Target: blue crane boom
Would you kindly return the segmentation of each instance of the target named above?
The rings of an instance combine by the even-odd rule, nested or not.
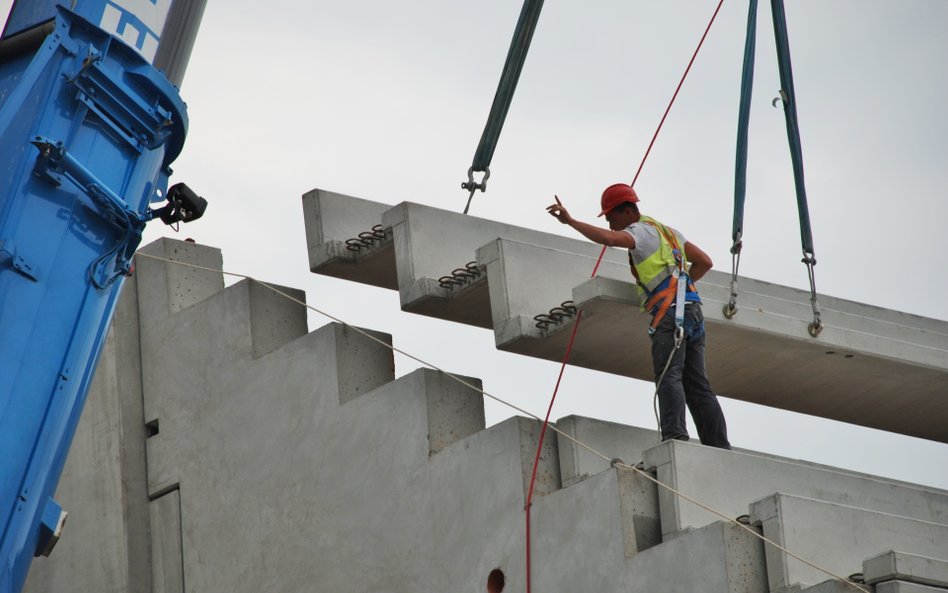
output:
[[[157,217],[169,224],[201,217],[206,203],[182,184],[169,188],[170,165],[182,150],[188,123],[186,108],[175,85],[180,84],[205,0],[32,0],[15,2],[0,41],[0,593],[20,592],[34,556],[48,554],[58,539],[66,513],[52,500],[124,279],[131,271],[131,260],[147,222]]]

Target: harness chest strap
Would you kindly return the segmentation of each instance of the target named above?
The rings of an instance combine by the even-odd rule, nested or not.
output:
[[[643,223],[648,224],[657,230],[663,239],[672,249],[678,273],[672,273],[668,286],[661,290],[650,294],[639,278],[638,272],[630,256],[630,261],[632,273],[639,285],[643,287],[649,295],[644,308],[649,311],[658,306],[650,326],[650,333],[655,331],[658,325],[674,301],[678,300],[676,314],[676,325],[680,325],[683,320],[684,296],[684,290],[679,291],[679,276],[683,275],[688,278],[685,272],[685,260],[683,252],[675,234],[671,232],[663,225],[651,219],[642,219]],[[680,287],[696,292],[695,286],[687,279],[686,284]]]

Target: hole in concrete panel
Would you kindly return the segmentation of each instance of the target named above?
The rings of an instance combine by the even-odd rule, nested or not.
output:
[[[489,574],[487,582],[487,593],[500,593],[503,591],[505,584],[505,575],[499,568],[495,568]]]
[[[829,350],[830,351],[826,351],[825,354],[830,355],[836,354],[835,353],[835,351]]]
[[[848,359],[850,358],[852,358],[855,356],[852,354],[847,354],[843,356]]]
[[[159,434],[159,421],[160,420],[156,419],[152,421],[145,424],[146,434],[146,438],[150,438]]]

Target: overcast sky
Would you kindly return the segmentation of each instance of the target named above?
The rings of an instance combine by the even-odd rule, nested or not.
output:
[[[559,365],[495,350],[492,332],[400,312],[398,293],[309,274],[300,196],[315,187],[391,204],[410,201],[461,212],[468,194],[460,189],[485,122],[521,5],[517,1],[289,1],[209,0],[182,92],[189,106],[190,134],[172,181],[185,181],[211,202],[205,218],[174,233],[154,222],[145,237],[175,236],[222,248],[226,269],[306,290],[309,302],[357,325],[392,333],[396,345],[445,369],[483,378],[486,390],[543,416]],[[941,0],[787,0],[787,14],[820,293],[948,321],[948,281],[942,267],[948,179],[948,35],[948,3]],[[556,192],[580,219],[593,220],[603,186],[631,180],[663,111],[717,3],[713,0],[546,1],[493,164],[487,193],[474,196],[472,215],[577,237],[543,211]],[[644,211],[674,226],[711,255],[718,270],[729,272],[735,138],[747,2],[726,1],[636,185]],[[752,107],[742,276],[807,289],[783,111],[770,105],[779,90],[769,4],[761,1],[754,101]],[[948,488],[948,446],[724,399],[733,445]],[[574,413],[652,428],[652,384],[570,367],[561,388],[552,418]],[[487,402],[489,425],[513,412]],[[399,376],[417,367],[414,362],[395,356]],[[312,315],[313,329],[327,321]],[[0,0],[3,15],[11,2]]]

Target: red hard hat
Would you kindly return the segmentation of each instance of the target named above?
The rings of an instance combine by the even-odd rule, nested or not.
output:
[[[630,185],[622,183],[617,183],[606,188],[603,192],[601,199],[602,212],[597,216],[603,216],[610,211],[624,203],[637,203],[639,199],[635,191]]]

